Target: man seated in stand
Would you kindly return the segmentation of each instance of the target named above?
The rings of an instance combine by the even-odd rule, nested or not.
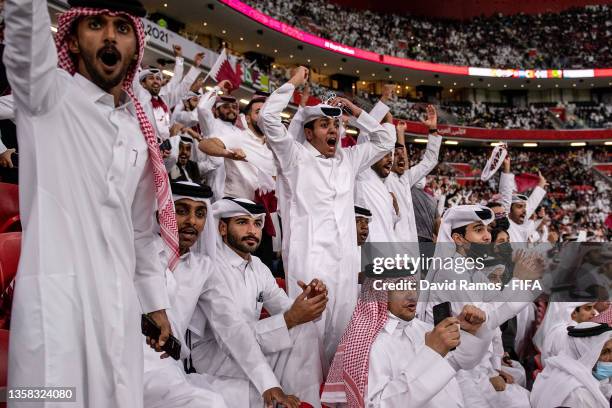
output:
[[[320,406],[319,390],[322,379],[320,348],[316,329],[312,321],[321,316],[327,304],[327,291],[323,283],[315,278],[307,285],[299,281],[302,292],[293,302],[278,286],[269,269],[253,254],[260,244],[265,214],[263,207],[245,199],[224,198],[214,203],[213,209],[218,228],[217,265],[220,276],[239,310],[239,318],[250,325],[261,348],[283,389],[315,407]],[[213,387],[224,396],[229,408],[261,407],[263,400],[252,380],[245,375],[240,360],[226,353],[224,348],[215,340],[215,334],[208,326],[204,326],[203,335],[194,335],[192,358],[196,371],[214,376]],[[190,327],[202,330],[203,325],[198,324],[200,315],[207,312],[199,307]],[[263,307],[271,316],[260,320]]]

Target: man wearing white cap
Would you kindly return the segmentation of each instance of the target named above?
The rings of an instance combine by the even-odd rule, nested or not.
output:
[[[357,286],[357,276],[353,268],[354,250],[356,243],[353,191],[356,176],[392,150],[395,140],[394,130],[383,127],[366,113],[346,99],[337,98],[331,102],[332,106],[322,104],[312,107],[305,107],[303,126],[295,130],[296,134],[290,134],[282,123],[280,115],[289,103],[295,89],[305,84],[308,78],[308,69],[300,66],[292,78],[271,95],[261,111],[259,123],[273,152],[279,172],[277,190],[284,234],[283,239],[283,259],[288,278],[288,289],[290,297],[294,298],[302,292],[297,281],[309,281],[319,275],[325,282],[329,291],[330,302],[327,311],[317,323],[321,339],[324,339],[326,361],[331,360],[344,329],[349,320],[356,300],[354,291],[346,289]],[[369,135],[369,141],[350,148],[338,149],[339,137],[339,118],[342,113],[340,105],[352,115],[350,121]]]
[[[163,74],[158,68],[152,68],[141,70],[133,82],[135,94],[142,104],[147,116],[155,128],[158,139],[162,142],[170,137],[171,116],[171,112],[174,107],[188,91],[191,85],[196,79],[201,72],[199,67],[204,57],[203,53],[198,53],[194,58],[194,65],[183,79],[184,61],[182,54],[182,50],[180,46],[174,45],[173,48],[175,56],[175,67],[173,76],[167,84],[162,87]]]
[[[280,402],[288,398],[282,391],[248,323],[240,317],[240,311],[223,277],[225,270],[219,270],[215,261],[217,257],[217,233],[210,201],[212,193],[209,187],[187,182],[171,183],[179,234],[179,262],[174,271],[165,270],[166,286],[171,306],[168,313],[174,334],[181,342],[181,360],[176,361],[171,358],[162,359],[151,350],[145,350],[144,381],[144,405],[148,408],[185,408],[197,406],[216,407],[235,406],[235,396],[230,395],[227,404],[212,385],[214,381],[208,376],[195,373],[185,374],[182,359],[188,359],[187,369],[191,364],[190,348],[193,339],[198,337],[191,331],[202,332],[194,329],[192,317],[197,309],[200,314],[199,326],[213,332],[216,340],[226,352],[235,358],[246,376],[256,382],[267,402],[275,398]],[[168,261],[167,251],[159,244],[160,257],[165,268]]]
[[[199,92],[189,91],[182,98],[182,103],[178,103],[173,110],[170,124],[179,123],[189,128],[196,127],[198,126],[197,106],[201,95]]]
[[[429,269],[426,280],[430,283],[435,282],[467,281],[471,283],[488,284],[488,277],[483,273],[484,263],[479,269],[477,261],[484,259],[486,246],[487,248],[492,238],[486,226],[494,220],[494,212],[488,208],[480,205],[463,205],[449,208],[443,215],[433,260],[453,258],[453,266],[433,267]],[[426,321],[432,321],[432,306],[445,301],[451,301],[453,312],[458,313],[466,303],[474,304],[486,312],[486,326],[492,331],[526,307],[535,295],[528,292],[513,297],[514,291],[511,285],[502,290],[472,290],[460,289],[427,291],[420,300],[420,315]],[[458,375],[467,406],[487,408],[501,404],[505,406],[522,407],[529,406],[528,392],[517,385],[498,387],[495,382],[500,377],[496,370],[498,359],[491,343],[487,353],[479,365],[468,371],[462,370]],[[514,268],[514,279],[537,279],[541,270],[535,266],[535,255],[526,256],[522,254],[518,257],[521,265]],[[473,267],[467,266],[466,262],[471,259],[475,262]]]
[[[314,279],[307,285],[299,281],[303,291],[293,302],[278,286],[269,269],[253,254],[259,246],[265,215],[264,208],[247,199],[224,198],[215,202],[213,208],[215,219],[218,223],[217,268],[230,296],[239,310],[238,317],[251,326],[254,335],[283,389],[313,406],[320,406],[319,390],[322,379],[322,371],[319,353],[320,348],[316,328],[312,322],[322,314],[327,304],[327,290],[321,281]],[[245,377],[241,361],[226,353],[224,347],[220,347],[210,329],[207,326],[202,336],[195,340],[192,356],[194,368],[199,372],[215,376],[212,385],[223,395],[229,408],[262,407],[262,397],[252,378]],[[262,309],[266,310],[271,316],[260,320]],[[198,314],[205,311],[197,310],[195,320]]]
[[[578,323],[589,321],[597,315],[593,302],[559,302],[553,301],[548,304],[546,313],[533,338],[533,342],[537,347],[541,353],[541,362],[545,366],[548,358],[558,355],[565,348],[566,332],[567,328]]]
[[[535,231],[536,227],[534,223],[530,218],[546,194],[545,188],[548,184],[546,179],[538,171],[539,179],[538,185],[534,189],[529,197],[522,194],[513,194],[516,189],[515,176],[510,170],[510,159],[506,157],[502,174],[500,176],[499,190],[502,197],[502,202],[508,215],[510,225],[508,231],[511,243],[527,243],[530,235]]]
[[[607,380],[612,374],[610,368],[612,360],[612,330],[608,325],[591,322],[584,322],[567,329],[566,334],[566,346],[561,354],[550,359],[542,372],[538,374],[533,386],[530,400],[533,408],[579,407],[600,408],[610,408],[609,396],[605,396],[600,387],[600,381]]]

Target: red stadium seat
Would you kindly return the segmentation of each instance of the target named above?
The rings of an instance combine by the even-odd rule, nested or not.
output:
[[[0,387],[7,387],[7,378],[8,356],[9,334],[9,330],[0,330]]]
[[[16,275],[20,253],[21,243],[21,232],[13,232],[9,233],[0,234],[0,293],[4,293]]]
[[[4,183],[0,183],[0,233],[15,231],[21,231],[21,227],[19,215],[19,209],[18,186],[13,184]]]

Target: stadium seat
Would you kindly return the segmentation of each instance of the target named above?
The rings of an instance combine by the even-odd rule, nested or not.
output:
[[[0,234],[0,293],[4,293],[16,275],[20,253],[21,241],[21,232],[12,232],[10,233],[6,233]]]
[[[8,360],[9,333],[8,330],[0,330],[0,393],[6,390],[7,384]],[[0,408],[6,408],[6,402],[0,402]]]
[[[19,209],[18,186],[14,184],[0,183],[0,233],[15,231],[21,231],[21,227],[19,215]]]

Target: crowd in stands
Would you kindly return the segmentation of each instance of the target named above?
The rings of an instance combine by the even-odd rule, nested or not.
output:
[[[167,79],[160,68],[142,65],[145,35],[140,18],[148,12],[139,0],[70,0],[52,36],[48,3],[38,0],[6,0],[4,65],[10,93],[0,97],[0,118],[13,122],[19,139],[19,213],[0,215],[19,218],[24,232],[0,233],[0,245],[11,238],[20,241],[12,253],[0,246],[0,269],[5,288],[0,294],[0,335],[10,337],[10,352],[0,346],[0,361],[7,366],[10,391],[70,385],[75,393],[76,407],[217,408],[328,408],[337,404],[344,407],[497,408],[608,407],[612,399],[612,277],[610,180],[593,169],[594,164],[612,162],[608,147],[582,149],[448,146],[439,126],[444,108],[392,98],[394,86],[386,86],[381,98],[332,96],[325,88],[311,83],[311,69],[296,66],[271,94],[260,90],[247,97],[236,97],[237,84],[227,65],[203,79],[203,53],[192,54],[188,65],[181,46],[173,45],[174,73]],[[484,127],[545,127],[545,113],[534,106],[521,110],[484,105],[443,107]],[[409,136],[404,116],[426,127],[426,147]],[[329,5],[325,12],[359,25],[358,17]],[[383,17],[376,14],[369,23],[385,32],[394,32]],[[0,167],[13,167],[14,151],[3,151]],[[299,4],[285,13],[305,13],[307,5]],[[289,105],[298,101],[298,111],[288,116]],[[308,104],[310,94],[325,102]],[[480,20],[486,33],[488,20]]]
[[[612,52],[610,48],[612,37],[612,8],[606,5],[577,8],[553,14],[549,13],[534,15],[519,14],[509,16],[499,15],[475,18],[468,21],[435,20],[427,18],[396,14],[386,14],[365,10],[351,10],[324,0],[248,0],[250,5],[274,18],[306,31],[343,44],[384,54],[425,61],[467,66],[506,68],[564,68],[607,67],[612,66]]]
[[[518,174],[524,173],[535,174],[539,171],[550,181],[550,192],[542,202],[550,228],[556,231],[562,236],[574,236],[583,229],[593,240],[606,241],[610,240],[610,234],[605,225],[606,218],[610,212],[612,190],[610,184],[595,174],[591,167],[595,163],[608,163],[611,157],[607,149],[601,148],[575,149],[560,148],[550,149],[542,147],[537,149],[511,148],[513,171]],[[446,204],[485,204],[498,194],[499,183],[494,179],[487,183],[480,182],[480,172],[490,153],[490,149],[474,147],[461,147],[445,146],[441,153],[442,158],[439,165],[428,179],[428,185],[435,197],[444,200]],[[410,148],[411,165],[417,164],[424,150],[414,143]],[[468,175],[450,164],[468,164],[471,170]]]

